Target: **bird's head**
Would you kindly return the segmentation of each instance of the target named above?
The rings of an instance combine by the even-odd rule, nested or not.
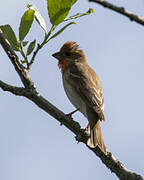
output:
[[[79,49],[79,45],[75,44],[77,43],[72,41],[67,41],[61,48],[59,52],[54,53],[52,56],[59,60],[58,64],[60,68],[63,71],[61,72],[65,72],[66,69],[71,65],[78,62],[82,63],[87,64],[87,61],[85,56],[83,50]]]

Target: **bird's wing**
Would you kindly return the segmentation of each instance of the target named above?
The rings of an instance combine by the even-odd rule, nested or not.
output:
[[[90,68],[87,64],[86,64],[79,63],[72,66],[69,69],[68,83],[72,84],[75,89],[79,95],[85,102],[88,106],[92,108],[99,116],[101,120],[105,120],[103,112],[104,108],[104,98],[102,90],[100,83],[100,81],[94,70]]]

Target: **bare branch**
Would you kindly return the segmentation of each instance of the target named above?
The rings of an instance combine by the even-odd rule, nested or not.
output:
[[[112,10],[123,15],[127,17],[132,21],[134,21],[142,25],[144,25],[144,17],[140,16],[138,16],[127,10],[123,7],[119,7],[108,2],[103,0],[89,0],[90,2],[94,2],[98,4],[103,6],[104,7]]]
[[[124,167],[120,161],[113,156],[109,151],[107,155],[106,156],[103,152],[98,146],[94,148],[89,148],[91,147],[87,146],[87,141],[89,137],[87,133],[82,129],[78,122],[74,121],[74,120],[69,118],[61,111],[49,102],[38,93],[33,82],[29,76],[28,71],[26,71],[19,61],[18,57],[17,56],[11,48],[9,44],[5,38],[4,37],[1,31],[0,32],[0,42],[2,46],[6,52],[15,68],[23,83],[25,87],[26,88],[12,86],[7,84],[2,81],[0,81],[0,86],[4,91],[8,91],[16,95],[23,96],[27,98],[33,102],[39,107],[56,119],[62,124],[65,126],[76,135],[76,140],[80,141],[78,142],[83,142],[87,147],[97,155],[108,168],[118,176],[120,180],[144,180],[141,176],[136,174]]]
[[[2,90],[11,92],[12,93],[19,96],[25,96],[26,91],[25,88],[21,87],[18,87],[7,84],[0,80],[0,86]]]

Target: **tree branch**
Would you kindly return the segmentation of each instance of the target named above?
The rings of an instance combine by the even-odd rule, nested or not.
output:
[[[39,107],[52,116],[60,122],[60,124],[62,124],[66,127],[76,135],[76,140],[80,141],[78,142],[83,142],[90,150],[94,152],[94,154],[98,156],[107,167],[118,176],[120,180],[143,180],[141,176],[134,173],[123,166],[121,162],[113,156],[109,151],[107,155],[105,155],[98,146],[94,148],[90,148],[87,144],[87,141],[89,137],[87,133],[82,129],[78,122],[74,121],[75,120],[70,119],[61,111],[49,102],[38,93],[36,93],[32,91],[29,90],[31,89],[21,88],[15,87],[7,84],[1,81],[0,82],[0,86],[3,90],[8,91],[16,95],[24,96],[25,97],[32,101]]]
[[[31,88],[35,89],[33,81],[31,80],[27,71],[22,64],[19,59],[15,52],[13,50],[8,41],[4,36],[2,31],[0,28],[0,43],[5,51],[14,67],[20,78],[25,87],[30,88]]]
[[[33,102],[39,107],[56,119],[76,135],[76,140],[80,142],[83,142],[90,150],[94,152],[94,154],[98,156],[107,167],[118,176],[120,180],[142,180],[144,179],[140,176],[124,167],[120,161],[113,156],[109,151],[107,155],[106,156],[103,152],[98,146],[94,148],[90,148],[87,144],[87,139],[88,141],[89,136],[81,127],[78,122],[74,121],[74,120],[69,118],[61,111],[49,102],[43,97],[40,94],[36,89],[36,88],[33,82],[29,76],[28,71],[25,71],[23,66],[20,63],[17,56],[11,48],[7,41],[4,37],[0,31],[0,42],[2,46],[8,55],[17,72],[21,79],[25,87],[26,88],[12,86],[7,84],[2,81],[0,81],[0,86],[4,91],[8,91],[16,95],[23,96],[27,98]]]
[[[136,174],[129,170],[125,167],[123,165],[120,161],[113,156],[109,151],[107,155],[106,156],[103,152],[98,146],[94,148],[90,148],[87,144],[87,141],[89,137],[81,127],[78,122],[68,118],[65,114],[54,106],[40,95],[35,94],[31,97],[28,97],[28,99],[30,99],[37,105],[42,109],[52,116],[65,126],[76,135],[76,140],[78,140],[78,142],[83,142],[90,150],[94,152],[94,154],[98,156],[107,167],[118,176],[120,180],[143,180],[143,178],[139,175]]]
[[[123,7],[119,7],[108,2],[103,0],[89,0],[90,2],[94,2],[104,7],[112,10],[123,15],[127,17],[132,21],[134,21],[142,25],[144,25],[144,17],[140,16],[138,16],[127,10]]]
[[[4,82],[0,80],[0,86],[3,91],[8,91],[16,95],[21,96],[25,96],[26,91],[25,88],[21,87],[18,87],[7,84]]]

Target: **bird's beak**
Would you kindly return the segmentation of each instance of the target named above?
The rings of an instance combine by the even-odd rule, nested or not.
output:
[[[52,56],[59,60],[62,59],[62,56],[60,52],[55,52],[57,53],[52,54]]]

